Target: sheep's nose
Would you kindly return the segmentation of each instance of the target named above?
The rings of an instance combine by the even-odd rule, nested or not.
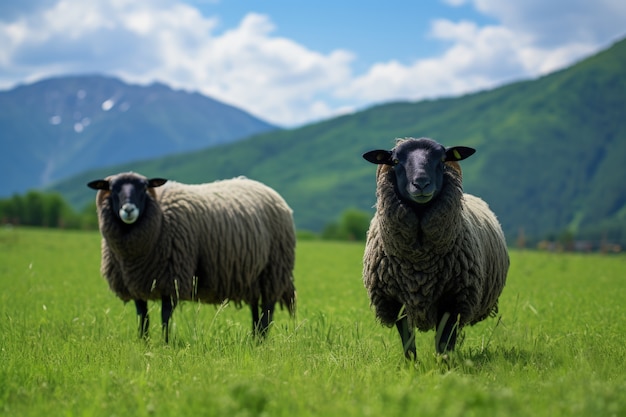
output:
[[[422,190],[426,189],[430,184],[430,180],[426,178],[423,179],[419,178],[417,179],[415,179],[412,183],[417,189]]]
[[[139,215],[139,210],[134,204],[130,203],[124,203],[119,210],[119,216],[122,221],[128,224],[134,223],[137,219]]]

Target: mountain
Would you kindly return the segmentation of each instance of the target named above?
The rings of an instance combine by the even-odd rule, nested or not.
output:
[[[514,241],[521,231],[529,238],[555,237],[566,230],[577,235],[599,238],[599,234],[626,243],[626,167],[622,160],[626,155],[626,41],[622,40],[606,50],[568,68],[537,79],[515,83],[491,90],[449,99],[384,104],[363,111],[295,129],[260,134],[240,142],[139,163],[126,164],[83,173],[54,186],[72,203],[81,206],[94,199],[93,193],[84,185],[89,180],[123,170],[134,170],[148,176],[160,176],[184,182],[200,182],[241,175],[261,180],[277,189],[294,209],[297,227],[319,231],[328,222],[336,219],[343,210],[352,207],[371,211],[375,200],[375,167],[361,159],[362,152],[377,148],[392,148],[395,137],[431,137],[446,145],[465,145],[475,147],[478,153],[463,162],[465,191],[483,197],[498,215],[509,241]]]
[[[199,94],[173,90],[163,84],[153,84],[148,86],[128,85],[117,79],[100,76],[74,76],[50,79],[0,92],[0,176],[11,179],[0,182],[0,197],[31,188],[46,186],[52,182],[88,169],[194,150],[220,144],[232,142],[252,134],[277,129],[243,111]]]

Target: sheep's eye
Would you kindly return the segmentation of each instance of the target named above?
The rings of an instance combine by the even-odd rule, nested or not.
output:
[[[392,159],[393,165],[397,165],[399,162],[400,161],[396,158],[395,158],[393,160]]]

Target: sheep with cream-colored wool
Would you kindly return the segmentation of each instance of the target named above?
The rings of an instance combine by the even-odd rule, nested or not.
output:
[[[214,304],[230,301],[238,306],[246,302],[251,308],[254,334],[265,335],[272,319],[276,302],[293,314],[295,310],[295,290],[292,272],[295,260],[295,235],[292,210],[277,192],[263,184],[243,177],[203,184],[189,185],[158,178],[149,179],[136,173],[128,172],[89,182],[88,187],[98,190],[96,201],[100,229],[102,236],[102,254],[101,271],[113,292],[125,302],[134,300],[139,318],[139,334],[147,338],[149,325],[147,300],[162,300],[162,325],[165,341],[169,340],[169,321],[177,302],[191,300]]]
[[[363,269],[363,280],[377,317],[383,324],[390,326],[395,324],[401,336],[405,356],[416,358],[414,328],[424,331],[436,329],[435,347],[438,354],[454,349],[458,330],[464,326],[474,324],[497,313],[499,297],[504,287],[509,265],[509,260],[505,238],[498,220],[483,199],[463,193],[461,168],[457,161],[467,158],[475,152],[473,148],[459,146],[446,148],[429,138],[407,138],[398,140],[392,150],[373,150],[362,155],[366,160],[378,165],[376,176],[376,211],[368,230]]]

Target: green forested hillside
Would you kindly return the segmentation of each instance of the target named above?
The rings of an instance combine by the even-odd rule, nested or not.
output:
[[[299,228],[318,230],[348,207],[370,210],[374,202],[374,167],[361,158],[362,152],[374,148],[392,148],[394,137],[429,136],[446,145],[466,145],[478,148],[476,155],[463,162],[465,190],[487,200],[500,219],[509,240],[514,240],[522,229],[527,237],[536,238],[560,234],[566,229],[581,238],[590,237],[626,241],[626,166],[621,160],[626,154],[626,41],[621,41],[610,48],[569,68],[538,79],[515,83],[489,91],[453,98],[411,103],[389,103],[352,114],[295,129],[258,135],[238,143],[170,157],[84,173],[54,187],[76,204],[82,205],[93,196],[84,184],[88,179],[123,170],[133,170],[149,176],[162,176],[181,181],[199,182],[239,175],[244,175],[266,182],[281,192],[294,209]]]

